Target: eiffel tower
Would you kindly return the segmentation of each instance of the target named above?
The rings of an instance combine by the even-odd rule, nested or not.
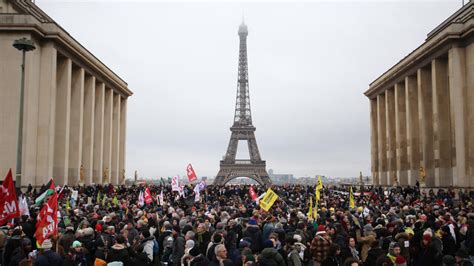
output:
[[[220,169],[214,182],[215,185],[222,185],[237,177],[247,177],[256,181],[261,185],[269,186],[272,183],[266,170],[266,163],[261,158],[254,133],[256,129],[252,123],[249,92],[248,77],[247,48],[246,40],[248,33],[248,28],[243,22],[239,27],[238,33],[240,40],[238,74],[237,93],[234,120],[231,130],[231,137],[226,154],[220,162]],[[248,145],[250,160],[236,160],[237,149],[239,140],[246,140]]]

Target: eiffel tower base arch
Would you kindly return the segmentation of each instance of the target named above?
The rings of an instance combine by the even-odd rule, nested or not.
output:
[[[214,181],[213,185],[224,185],[233,179],[240,177],[246,177],[250,178],[254,180],[261,185],[266,187],[271,185],[272,182],[266,170],[265,162],[259,163],[252,163],[248,161],[242,164],[236,163],[227,164],[222,161],[221,160],[220,169]]]

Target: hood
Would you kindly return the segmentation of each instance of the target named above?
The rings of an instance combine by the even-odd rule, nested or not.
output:
[[[262,257],[270,259],[274,258],[278,253],[278,251],[274,248],[265,248],[261,253]]]
[[[117,243],[113,245],[112,248],[113,249],[117,250],[121,250],[125,249],[125,246],[123,244],[119,244]]]
[[[247,229],[248,232],[254,234],[259,232],[260,230],[258,226],[248,226]]]

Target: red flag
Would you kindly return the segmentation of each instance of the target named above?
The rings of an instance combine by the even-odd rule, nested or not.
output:
[[[152,202],[152,197],[150,191],[148,187],[146,187],[144,195],[144,199],[146,204],[151,204]]]
[[[195,172],[191,164],[188,164],[187,169],[187,171],[188,179],[190,183],[198,179],[197,178],[197,177]]]
[[[20,216],[19,205],[13,181],[12,173],[10,169],[3,183],[0,187],[1,192],[0,195],[0,226],[8,222],[8,220],[15,218]]]
[[[57,227],[58,223],[57,211],[58,209],[58,194],[55,192],[48,200],[44,205],[40,212],[38,216],[38,221],[36,225],[37,231],[36,229],[35,235],[38,245],[42,244],[44,240],[54,235],[57,235],[58,229]]]
[[[250,187],[249,192],[250,195],[253,201],[256,201],[258,197],[253,187]]]

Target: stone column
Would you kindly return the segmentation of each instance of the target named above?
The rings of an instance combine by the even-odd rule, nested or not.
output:
[[[395,150],[396,150],[395,113],[394,88],[390,88],[385,91],[386,97],[385,96],[386,104],[386,127],[387,149],[388,172],[387,183],[389,185],[397,185],[393,183],[396,179],[396,165]]]
[[[467,107],[466,98],[466,72],[465,49],[458,47],[454,47],[449,50],[448,58],[449,87],[451,104],[450,107],[452,116],[451,127],[451,131],[454,132],[454,137],[452,140],[455,148],[453,152],[453,156],[455,153],[455,162],[453,170],[453,184],[460,187],[470,186],[470,182],[466,177],[466,144],[467,134],[465,124],[466,126],[466,111]]]
[[[111,180],[112,158],[112,140],[113,118],[113,90],[106,87],[105,91],[104,124],[104,139],[103,150],[104,148],[103,155],[103,170],[104,174],[108,177],[108,180],[103,180],[102,183],[111,183],[112,179]]]
[[[120,171],[119,182],[121,185],[125,181],[120,179],[120,178],[124,172],[126,167],[125,162],[126,134],[126,125],[127,103],[127,98],[123,98],[121,99],[120,118],[120,146],[119,151],[120,155],[119,158],[119,167]]]
[[[119,181],[120,170],[119,167],[120,140],[120,113],[121,115],[120,109],[121,105],[120,101],[121,95],[114,93],[113,96],[113,117],[112,140],[112,178],[111,180],[114,185],[117,185]]]
[[[387,147],[386,128],[385,93],[380,93],[382,94],[377,95],[377,120],[378,150],[379,171],[378,179],[380,185],[387,185]]]
[[[53,177],[57,185],[63,185],[68,183],[68,173],[69,145],[71,98],[71,80],[72,64],[71,59],[58,56],[56,78],[57,76],[56,93],[56,107],[55,130],[54,157]]]
[[[434,177],[434,160],[433,137],[433,112],[432,101],[431,67],[419,68],[417,72],[418,78],[418,102],[420,126],[420,139],[422,155],[421,159],[421,163],[426,172],[426,178],[425,182],[427,187],[431,187],[435,186]]]
[[[371,161],[372,159],[371,168],[372,176],[374,185],[379,185],[380,183],[378,179],[379,175],[378,170],[378,137],[377,133],[378,129],[377,122],[377,98],[373,99],[370,99],[371,113]]]
[[[37,165],[37,177],[36,184],[46,184],[53,175],[55,128],[56,91],[57,57],[57,52],[52,42],[48,42],[42,47],[41,58],[39,90],[42,93],[39,93],[38,126],[37,139],[38,143],[36,163]]]
[[[95,107],[95,87],[96,81],[95,77],[90,75],[86,75],[85,81],[84,92],[84,105],[83,128],[83,143],[82,164],[84,171],[84,178],[83,182],[88,185],[92,183],[93,169],[94,147],[94,130],[95,120],[94,122],[95,115],[94,111]]]
[[[470,44],[465,48],[466,64],[466,93],[467,95],[465,105],[466,103],[466,109],[465,118],[467,137],[467,147],[466,168],[466,179],[470,181],[470,187],[474,187],[474,44]]]
[[[420,156],[419,135],[419,126],[418,101],[417,76],[409,76],[405,78],[405,87],[406,109],[407,137],[407,141],[408,169],[409,167],[408,176],[408,184],[412,186],[416,184],[416,180],[419,180]]]
[[[104,83],[96,81],[95,89],[94,120],[94,149],[93,154],[93,182],[97,184],[102,184],[103,162],[103,149],[104,127],[104,116],[105,94],[105,87]]]
[[[408,185],[408,167],[407,146],[407,142],[406,103],[406,97],[405,82],[395,84],[395,115],[396,147],[396,163],[397,175],[398,181],[400,185],[404,186]]]
[[[73,66],[72,71],[71,100],[70,124],[69,151],[69,162],[68,185],[77,185],[79,181],[80,170],[82,162],[82,144],[83,122],[84,94],[84,81],[85,73],[83,68]]]
[[[447,59],[442,58],[438,58],[433,60],[431,65],[432,69],[433,120],[434,136],[434,170],[435,186],[440,186],[444,187],[453,185],[452,180],[451,148],[450,115],[450,104],[448,82],[448,75],[447,68],[448,64]]]

